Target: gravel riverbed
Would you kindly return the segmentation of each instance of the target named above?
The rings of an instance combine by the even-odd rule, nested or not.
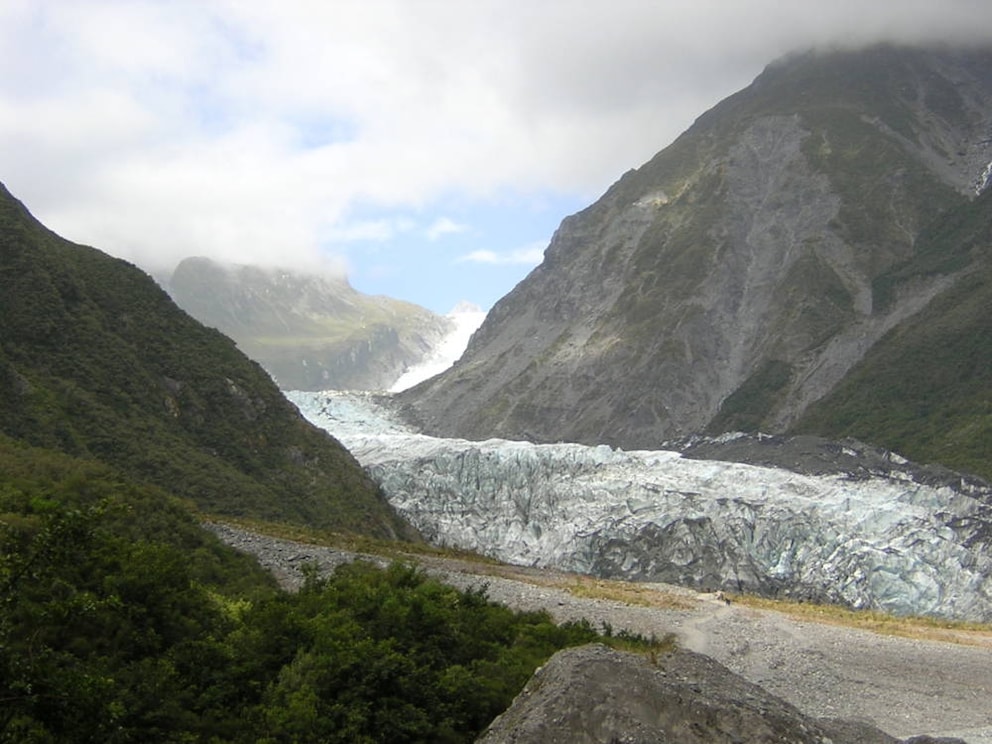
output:
[[[921,734],[959,737],[972,744],[992,744],[992,638],[986,635],[969,638],[969,644],[903,638],[840,626],[795,620],[781,613],[725,603],[710,595],[670,586],[654,585],[658,592],[675,597],[677,610],[577,596],[566,589],[570,577],[543,570],[490,566],[432,556],[410,556],[431,574],[460,589],[485,586],[489,599],[519,610],[548,610],[557,621],[588,619],[596,628],[608,623],[615,631],[626,630],[648,636],[674,633],[682,646],[706,654],[812,716],[864,720],[899,738]],[[256,557],[288,589],[300,586],[303,566],[316,563],[322,573],[359,557],[385,564],[385,559],[260,535],[226,525],[205,525],[227,543]]]

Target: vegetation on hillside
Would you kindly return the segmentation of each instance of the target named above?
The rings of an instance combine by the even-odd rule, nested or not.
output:
[[[112,464],[137,480],[154,484],[211,512],[302,522],[335,529],[396,537],[407,530],[357,463],[337,442],[305,421],[259,366],[240,353],[229,339],[189,318],[143,271],[94,249],[69,243],[43,227],[0,186],[0,432],[29,443]]]
[[[883,446],[919,462],[936,462],[992,480],[992,316],[992,191],[986,191],[979,199],[938,221],[922,234],[912,258],[876,281],[875,296],[883,303],[900,288],[919,278],[963,269],[969,272],[918,314],[898,326],[878,343],[831,394],[812,406],[793,430],[836,438],[852,437]]]
[[[717,434],[728,431],[756,432],[760,430],[765,416],[773,407],[781,393],[790,380],[793,373],[792,365],[779,360],[766,360],[758,370],[721,404],[719,412],[709,426],[708,433]]]
[[[390,383],[408,366],[421,360],[428,347],[449,329],[450,321],[412,303],[381,296],[367,296],[353,289],[343,277],[297,272],[246,265],[222,265],[206,258],[187,258],[178,265],[169,282],[169,291],[180,306],[207,326],[215,327],[233,339],[247,355],[262,365],[284,390],[377,389]]]
[[[223,545],[195,522],[194,510],[292,522],[312,528],[388,538],[405,529],[356,462],[331,438],[307,424],[259,367],[245,358],[228,339],[188,318],[143,272],[92,249],[70,244],[39,225],[18,202],[0,189],[0,742],[467,742],[508,705],[538,665],[560,647],[600,639],[588,624],[557,626],[544,613],[516,613],[488,601],[483,591],[457,592],[400,563],[386,570],[355,563],[324,579],[313,574],[298,594],[281,592],[255,562]]]
[[[197,527],[185,507],[152,487],[135,484],[107,466],[23,445],[0,435],[0,742],[469,742],[508,704],[539,665],[561,647],[602,639],[588,624],[555,625],[545,613],[515,613],[486,599],[484,591],[458,592],[401,563],[384,570],[365,564],[346,565],[330,578],[311,576],[299,594],[281,593],[257,566]],[[652,649],[653,643],[624,637],[624,644]]]

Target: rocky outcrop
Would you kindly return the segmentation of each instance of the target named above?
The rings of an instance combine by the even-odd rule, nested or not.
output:
[[[971,203],[992,154],[992,57],[990,50],[912,50],[884,47],[864,51],[796,56],[772,65],[749,87],[707,112],[680,138],[639,169],[626,173],[596,204],[564,220],[547,249],[543,263],[494,307],[458,364],[443,375],[403,395],[408,419],[432,434],[480,439],[493,436],[542,442],[571,441],[646,450],[669,438],[705,431],[785,431],[814,403],[837,386],[882,338],[967,276],[974,256],[917,271],[902,271],[916,260],[921,236],[938,218]],[[933,244],[934,256],[946,252],[946,246]]]
[[[495,720],[478,740],[479,744],[655,744],[667,742],[683,744],[710,744],[746,742],[791,742],[807,744],[895,744],[898,740],[865,722],[809,718],[792,706],[733,673],[710,658],[686,650],[652,658],[615,651],[599,644],[559,652],[533,677],[508,710]],[[918,743],[937,741],[927,736],[910,740]],[[962,740],[940,739],[948,744]]]
[[[263,366],[283,390],[380,390],[389,388],[406,370],[427,360],[443,338],[455,328],[452,320],[413,304],[389,298],[368,296],[354,290],[343,277],[242,265],[224,266],[205,258],[187,258],[177,266],[168,285],[175,302],[201,322],[216,328],[235,340],[243,352]]]

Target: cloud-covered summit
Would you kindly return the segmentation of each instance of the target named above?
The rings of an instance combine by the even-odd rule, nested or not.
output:
[[[873,41],[971,41],[992,39],[992,5],[976,0],[851,2],[604,2],[404,2],[400,0],[263,3],[200,2],[8,0],[0,8],[0,141],[3,180],[60,233],[163,271],[190,253],[243,263],[320,265],[330,253],[346,261],[354,281],[368,291],[405,292],[414,302],[454,281],[467,290],[502,281],[497,297],[518,279],[459,256],[509,254],[519,246],[547,240],[560,218],[592,200],[622,172],[643,162],[677,136],[701,112],[750,81],[770,60],[789,50],[824,44],[856,45]],[[373,225],[406,228],[369,232]]]

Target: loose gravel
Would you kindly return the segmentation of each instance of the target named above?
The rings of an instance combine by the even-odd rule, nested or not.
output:
[[[559,622],[585,618],[596,627],[660,637],[673,632],[685,648],[704,653],[812,716],[864,720],[899,738],[922,734],[959,737],[972,744],[992,744],[992,645],[970,645],[896,637],[840,626],[795,620],[777,612],[724,603],[711,594],[701,594],[682,588],[658,585],[652,587],[675,598],[683,609],[671,609],[577,596],[563,587],[571,581],[565,575],[534,569],[515,568],[508,570],[433,556],[411,557],[433,576],[460,589],[485,587],[488,598],[517,610],[546,610]],[[254,555],[288,590],[300,587],[303,566],[314,563],[323,574],[341,564],[360,558],[386,565],[385,559],[260,535],[226,525],[208,524],[208,528],[233,547]]]

